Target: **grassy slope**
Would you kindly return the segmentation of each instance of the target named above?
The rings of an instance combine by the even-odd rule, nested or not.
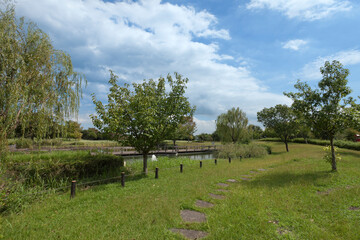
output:
[[[78,192],[76,198],[70,201],[68,194],[51,196],[47,199],[32,206],[19,215],[11,215],[3,218],[1,223],[4,239],[183,239],[180,235],[173,234],[168,229],[175,227],[182,227],[203,230],[209,232],[208,239],[358,239],[359,234],[360,210],[354,211],[348,209],[352,206],[360,207],[360,152],[340,150],[344,158],[338,165],[339,173],[329,173],[330,166],[322,158],[322,147],[310,145],[290,144],[290,153],[285,153],[282,143],[272,143],[274,154],[262,159],[235,160],[230,164],[223,160],[215,167],[212,161],[206,161],[201,170],[195,161],[192,166],[185,165],[184,173],[180,174],[177,168],[165,170],[160,167],[160,178],[156,180],[151,172],[148,178],[127,182],[124,189],[117,183],[95,187]],[[240,179],[241,175],[260,168],[268,168],[268,171],[256,173],[252,180],[231,184],[225,200],[212,200],[207,196],[211,192],[215,193],[216,184],[230,178]],[[186,224],[182,222],[179,213],[180,209],[195,209],[206,213],[208,222],[199,224]],[[211,209],[199,209],[194,206],[196,199],[211,201],[217,205]],[[150,169],[157,165],[162,165],[161,161],[150,165]]]

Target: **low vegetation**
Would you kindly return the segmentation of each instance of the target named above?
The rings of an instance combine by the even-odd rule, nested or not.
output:
[[[74,200],[69,200],[69,192],[49,195],[38,202],[23,210],[22,214],[11,214],[3,217],[0,223],[3,239],[183,239],[180,235],[170,232],[169,228],[183,228],[201,230],[209,233],[207,239],[358,239],[360,232],[358,225],[360,218],[360,205],[358,199],[360,192],[360,152],[338,148],[341,158],[338,172],[331,172],[324,158],[323,147],[314,145],[289,143],[292,151],[286,154],[282,143],[269,142],[273,153],[260,158],[235,159],[229,164],[227,160],[219,159],[216,166],[212,160],[204,161],[201,169],[198,162],[182,158],[173,159],[161,158],[157,161],[149,162],[149,176],[135,179],[127,179],[124,189],[119,182],[79,189]],[[181,209],[192,209],[203,212],[207,215],[206,223],[187,224],[182,221],[179,213]],[[224,182],[230,178],[240,181],[230,184],[223,200],[214,200],[209,197],[209,193],[217,193],[217,183]],[[197,208],[194,204],[198,198],[215,204],[214,208],[206,209]],[[134,171],[142,171],[141,161],[127,166]],[[159,166],[159,179],[155,179],[152,170]],[[179,172],[179,163],[184,163],[184,173]],[[251,175],[248,181],[241,180],[242,175]]]

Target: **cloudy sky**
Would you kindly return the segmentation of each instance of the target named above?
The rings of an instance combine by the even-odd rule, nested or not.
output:
[[[95,93],[98,99],[106,101],[108,92],[109,68],[119,76],[121,82],[138,82],[144,79],[157,78],[176,71],[189,79],[187,95],[191,103],[197,107],[195,118],[198,130],[197,134],[204,132],[212,133],[215,129],[214,121],[218,115],[233,107],[239,107],[246,112],[250,122],[256,124],[256,113],[261,109],[279,104],[291,104],[290,100],[283,96],[283,91],[294,91],[293,85],[298,78],[315,86],[321,78],[319,70],[326,60],[339,60],[350,70],[349,85],[353,90],[353,96],[360,96],[360,3],[356,0],[203,0],[196,1],[184,0],[123,0],[17,0],[16,10],[19,17],[24,16],[35,23],[50,36],[55,47],[70,54],[76,71],[84,73],[88,81],[81,104],[79,121],[85,128],[93,126],[88,115],[94,113],[94,106],[91,100],[91,93]]]

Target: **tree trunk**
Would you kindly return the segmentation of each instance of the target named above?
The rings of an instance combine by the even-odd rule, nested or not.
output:
[[[143,172],[146,176],[148,172],[147,165],[147,161],[148,153],[143,153]]]
[[[286,137],[284,141],[286,147],[286,151],[289,152],[288,146],[288,142]]]
[[[176,144],[176,139],[173,139],[173,146],[177,145]]]
[[[332,167],[332,171],[337,171],[336,157],[335,152],[333,138],[331,138],[330,141],[331,150],[332,158],[332,163],[331,161]]]

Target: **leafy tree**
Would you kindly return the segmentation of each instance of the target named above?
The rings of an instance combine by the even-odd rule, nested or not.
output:
[[[299,91],[296,93],[285,93],[286,96],[290,97],[294,101],[292,106],[295,111],[299,112],[303,115],[309,126],[311,126],[314,132],[330,140],[331,151],[332,161],[331,159],[332,170],[337,172],[337,166],[334,145],[334,140],[335,134],[343,130],[352,125],[355,120],[356,123],[356,117],[359,118],[358,106],[352,98],[347,96],[351,93],[351,89],[347,86],[349,70],[344,68],[339,61],[334,60],[332,63],[326,61],[324,67],[320,67],[320,71],[323,76],[322,80],[318,84],[318,89],[313,89],[307,84],[299,81],[295,84],[295,88]]]
[[[176,140],[189,140],[193,138],[193,135],[196,130],[196,124],[193,120],[193,117],[184,117],[183,120],[183,122],[179,123],[177,128],[174,132],[170,133],[170,137],[173,141],[173,145],[175,146],[176,142]]]
[[[35,116],[38,124],[37,133],[37,137],[43,137],[50,128],[53,122],[59,123],[78,112],[82,83],[84,80],[83,76],[73,71],[73,68],[70,56],[64,52],[54,49],[48,36],[33,23],[25,23],[24,18],[16,19],[14,6],[3,0],[0,9],[0,103],[0,153],[4,153],[6,149],[7,141],[8,136],[14,132],[16,128],[20,123],[24,125]],[[49,121],[50,118],[55,121]]]
[[[233,142],[233,143],[246,141],[248,137],[248,133],[247,129],[248,119],[245,112],[244,112],[238,108],[233,108],[229,110],[227,111],[229,112],[221,114],[217,117],[216,126],[216,132],[219,134],[221,141],[226,142]]]
[[[67,138],[71,138],[75,139],[80,140],[82,136],[82,132],[81,125],[77,122],[70,120],[68,121],[67,121],[65,126],[66,130],[66,136]]]
[[[260,139],[261,135],[262,135],[263,131],[260,126],[255,126],[257,125],[250,124],[248,127],[249,133],[251,137],[251,139]]]
[[[82,139],[93,140],[100,140],[102,137],[102,135],[100,131],[95,128],[89,128],[86,130],[82,130]]]
[[[207,133],[204,133],[197,135],[196,138],[197,139],[200,141],[213,141],[212,135]]]
[[[280,104],[270,108],[265,108],[257,113],[257,118],[259,122],[263,123],[266,128],[270,128],[274,130],[278,137],[280,137],[285,144],[287,153],[289,151],[288,144],[289,138],[295,134],[298,128],[298,124],[296,121],[296,117],[291,108],[285,105],[280,105]]]
[[[169,74],[166,79],[160,77],[157,82],[151,79],[138,84],[133,82],[131,90],[130,85],[126,84],[122,87],[117,84],[117,76],[111,72],[111,76],[109,82],[111,86],[108,98],[108,104],[104,106],[101,101],[97,101],[93,94],[93,101],[96,106],[97,116],[91,115],[92,121],[97,128],[106,132],[112,132],[118,141],[126,145],[132,146],[143,155],[143,170],[146,175],[147,171],[147,156],[151,150],[154,150],[171,132],[175,131],[180,123],[184,122],[184,117],[192,117],[195,108],[191,106],[188,100],[184,95],[188,78],[182,78],[181,74],[175,73],[175,80]],[[165,85],[170,86],[170,91],[165,91]]]

